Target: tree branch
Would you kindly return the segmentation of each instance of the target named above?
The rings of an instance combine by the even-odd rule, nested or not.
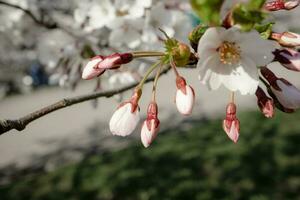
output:
[[[38,19],[29,9],[26,9],[18,5],[12,4],[5,1],[0,0],[0,5],[4,5],[5,6],[17,9],[22,11],[30,17],[34,22],[47,28],[52,29],[57,28],[57,24],[55,23],[46,23],[42,20]]]
[[[77,104],[87,101],[102,97],[104,97],[108,98],[120,93],[122,93],[128,90],[132,89],[138,85],[138,82],[137,82],[121,88],[105,91],[84,95],[71,98],[66,98],[59,101],[51,105],[45,107],[18,119],[12,120],[0,120],[0,135],[1,135],[11,130],[15,129],[19,131],[21,131],[25,129],[27,125],[36,120],[46,115],[58,110]],[[154,81],[154,77],[150,77],[152,78],[147,79],[146,83]],[[167,73],[170,69],[169,65],[162,73]]]
[[[6,6],[12,8],[14,8],[22,11],[26,14],[38,25],[48,29],[59,29],[63,31],[72,37],[80,41],[86,41],[90,43],[92,41],[88,39],[81,34],[74,33],[70,28],[66,27],[58,22],[50,20],[52,22],[47,22],[37,17],[28,9],[26,9],[18,5],[12,4],[5,1],[0,0],[0,5]],[[79,33],[79,30],[78,31]]]

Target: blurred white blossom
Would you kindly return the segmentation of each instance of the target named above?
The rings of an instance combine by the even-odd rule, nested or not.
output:
[[[43,64],[51,68],[54,68],[57,64],[63,53],[65,54],[65,56],[72,54],[72,51],[76,50],[74,41],[74,39],[62,31],[58,30],[54,30],[42,34],[38,40],[37,53],[38,51],[38,58],[42,64]]]
[[[83,71],[81,67],[89,55],[97,54],[101,54],[105,55],[117,50],[122,52],[140,50],[163,50],[163,42],[160,40],[164,37],[159,28],[163,29],[171,37],[175,37],[180,40],[184,40],[191,29],[191,24],[188,16],[181,5],[186,5],[187,0],[111,0],[68,0],[62,2],[58,0],[6,0],[6,2],[19,6],[31,12],[36,19],[41,20],[41,23],[56,22],[60,28],[49,29],[40,24],[36,24],[30,17],[21,10],[4,6],[0,6],[0,30],[1,36],[0,40],[6,41],[0,48],[0,52],[4,52],[3,57],[8,60],[23,58],[28,60],[24,64],[36,59],[45,67],[49,77],[49,83],[55,85],[75,85],[78,78],[78,72]],[[131,83],[144,73],[150,64],[138,61],[131,64],[129,68],[132,71],[126,71],[119,72],[111,77],[108,82],[114,87],[117,85]],[[92,52],[82,55],[84,46],[90,46]],[[31,52],[29,56],[25,57],[17,56],[21,52]]]
[[[12,28],[13,25],[21,20],[24,14],[24,12],[20,10],[12,8],[6,7],[0,7],[0,31],[3,31],[8,28]],[[27,0],[7,0],[6,2],[16,5],[17,5],[23,8],[27,8],[28,7]]]
[[[132,73],[128,72],[119,72],[112,74],[109,79],[109,83],[113,88],[117,88],[123,85],[126,85],[136,82],[136,81]]]
[[[127,19],[121,18],[117,20],[114,21],[116,22],[110,25],[109,26],[112,30],[109,37],[109,44],[113,47],[117,47],[115,48],[121,47],[124,45],[129,48],[131,49],[135,49],[140,46],[141,42],[141,37],[142,37],[140,29],[143,25],[145,21],[141,18],[133,19]]]
[[[75,22],[79,23],[82,27],[83,26],[86,31],[92,31],[96,29],[102,28],[108,24],[113,20],[115,19],[116,15],[116,10],[110,0],[93,0],[88,3],[85,1],[81,1],[78,3],[78,7],[74,12],[74,16]]]

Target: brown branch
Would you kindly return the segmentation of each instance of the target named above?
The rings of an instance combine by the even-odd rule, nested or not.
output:
[[[57,28],[57,24],[55,23],[46,23],[42,20],[38,18],[29,10],[18,5],[12,4],[5,1],[0,1],[0,5],[2,5],[13,8],[17,9],[22,11],[30,17],[34,22],[47,28],[52,29]]]
[[[108,98],[120,93],[122,93],[128,90],[132,89],[138,85],[138,82],[123,87],[122,88],[99,92],[70,98],[66,98],[55,103],[51,105],[45,107],[18,119],[10,120],[0,120],[0,135],[1,135],[11,130],[15,129],[19,131],[21,131],[25,129],[27,125],[36,120],[46,115],[58,110],[77,104],[87,101],[102,97],[104,97]],[[150,77],[146,82],[152,82],[154,79],[154,77]],[[161,73],[166,73],[169,71],[170,67],[168,67]]]

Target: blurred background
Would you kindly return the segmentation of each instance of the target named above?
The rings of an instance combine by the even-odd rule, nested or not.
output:
[[[289,115],[278,112],[273,119],[266,120],[258,110],[255,96],[237,96],[238,114],[241,124],[241,136],[238,144],[234,145],[222,130],[221,123],[229,97],[225,89],[211,92],[197,80],[197,69],[181,69],[180,71],[196,90],[196,106],[191,117],[186,118],[176,113],[174,102],[175,86],[175,77],[172,73],[162,76],[159,82],[158,91],[159,117],[161,121],[161,132],[150,148],[145,149],[140,142],[139,128],[128,138],[113,137],[108,129],[109,119],[120,102],[130,96],[131,90],[108,99],[102,98],[70,107],[53,113],[33,122],[22,132],[13,131],[0,136],[0,200],[43,199],[48,200],[73,199],[136,200],[161,199],[229,199],[271,200],[276,199],[300,199],[300,137],[299,112]],[[160,27],[169,35],[187,43],[187,35],[199,21],[192,12],[188,1],[180,0],[63,0],[2,0],[0,4],[0,119],[15,119],[64,98],[115,88],[138,81],[153,60],[149,59],[135,61],[112,73],[106,73],[97,80],[85,81],[80,80],[82,68],[90,57],[99,54],[106,55],[113,52],[122,52],[138,50],[162,50]],[[290,30],[300,32],[299,22],[300,8],[287,12],[277,12],[270,17],[278,22],[274,29],[278,31]],[[299,73],[291,73],[276,63],[269,66],[279,75],[286,78],[300,89]],[[141,105],[143,119],[147,105],[150,100],[151,84],[144,89]]]

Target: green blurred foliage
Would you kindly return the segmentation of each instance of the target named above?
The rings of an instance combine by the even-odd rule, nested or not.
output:
[[[242,4],[239,5],[234,8],[232,16],[233,18],[234,24],[239,24],[243,30],[248,31],[252,29],[257,23],[260,24],[265,18],[265,14],[260,11],[256,10],[249,9],[248,7]]]
[[[148,149],[144,149],[141,144],[137,142],[122,150],[111,152],[105,152],[100,155],[88,155],[81,162],[64,167],[50,173],[20,177],[13,183],[1,187],[0,192],[1,200],[64,200],[68,199],[75,200],[89,200],[93,199],[110,200],[146,200],[150,199],[159,200],[214,200],[218,199],[231,200],[237,199],[246,200],[294,200],[300,199],[300,126],[299,121],[300,113],[289,115],[278,113],[274,119],[267,120],[259,113],[244,113],[239,116],[241,123],[241,134],[239,143],[235,145],[227,137],[221,129],[221,120],[181,124],[178,128],[161,133],[153,145]]]
[[[251,0],[246,3],[240,3],[233,5],[232,12],[232,19],[234,24],[239,24],[243,30],[248,31],[252,29],[257,24],[261,24],[267,14],[263,12],[262,8],[266,1],[267,0]],[[209,25],[218,26],[222,23],[220,13],[222,5],[224,2],[224,0],[190,0],[192,7],[195,12],[200,18],[203,23]]]
[[[188,38],[190,42],[190,44],[195,51],[196,52],[197,52],[198,44],[201,38],[207,30],[209,27],[205,25],[202,24],[197,26],[189,33],[189,37]]]
[[[247,5],[248,5],[249,8],[254,9],[260,10],[263,6],[265,4],[266,0],[250,0]]]
[[[270,38],[270,37],[272,33],[272,28],[273,30],[274,23],[266,23],[268,24],[259,25],[255,25],[254,28],[260,33],[262,38],[266,39]]]
[[[264,19],[266,18],[267,14],[261,9],[265,2],[265,0],[252,0],[245,4],[237,4],[234,8],[232,12],[232,15],[233,23],[236,24],[240,25],[242,29],[246,31],[250,31],[252,29],[258,24],[258,25],[262,24]]]
[[[210,25],[220,25],[220,10],[223,3],[223,0],[190,0],[190,4],[191,3],[193,9],[200,18],[203,23]]]

